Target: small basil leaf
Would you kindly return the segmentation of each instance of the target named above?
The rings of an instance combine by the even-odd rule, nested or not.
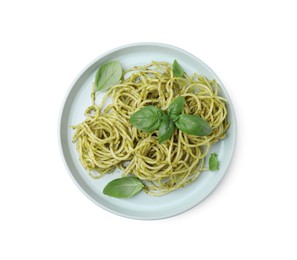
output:
[[[208,123],[208,122],[201,118],[201,117],[194,115],[185,114],[181,114],[178,119],[175,123],[177,128],[184,132],[185,133],[192,135],[199,136],[206,136],[212,133],[212,129]]]
[[[182,96],[181,96],[172,101],[168,108],[168,113],[170,117],[171,117],[174,122],[178,120],[178,117],[182,112],[184,106],[185,100],[186,99]]]
[[[219,170],[219,163],[217,159],[217,155],[216,153],[212,153],[210,157],[209,158],[209,170],[213,171],[218,170]]]
[[[103,191],[104,194],[112,197],[119,198],[129,198],[141,191],[144,186],[143,184],[138,178],[134,177],[124,177],[122,178],[114,179],[106,185]]]
[[[182,77],[184,73],[183,69],[181,67],[177,61],[178,60],[174,60],[173,65],[173,69],[172,67],[173,71],[173,75],[176,77]]]
[[[97,91],[107,89],[117,84],[120,80],[122,76],[122,70],[120,62],[116,61],[109,61],[100,66],[96,74],[95,81],[96,92]]]
[[[152,132],[157,129],[158,129],[161,123],[161,119],[163,115],[163,111],[153,106],[146,106],[141,109],[133,114],[130,118],[130,123],[135,127],[138,129],[148,133]]]
[[[165,141],[169,139],[172,135],[174,131],[175,127],[175,126],[173,122],[168,115],[164,115],[162,119],[162,120],[161,124],[159,128],[158,139],[159,144],[161,144]]]

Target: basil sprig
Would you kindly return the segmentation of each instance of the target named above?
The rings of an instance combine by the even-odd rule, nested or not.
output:
[[[174,60],[172,69],[173,71],[173,75],[176,77],[182,77],[184,73],[183,69],[181,67],[177,61],[178,60]]]
[[[218,170],[219,170],[219,163],[217,159],[217,155],[216,153],[212,153],[210,157],[209,158],[209,170],[213,171]]]
[[[101,65],[98,70],[96,74],[95,81],[95,85],[96,91],[104,90],[109,88],[119,83],[120,80],[122,76],[122,70],[121,65],[119,61],[110,61]]]
[[[157,108],[153,106],[147,106],[141,109],[133,114],[130,119],[131,124],[138,129],[148,133],[150,133],[158,129],[159,129],[158,137],[158,141],[160,144],[169,139],[173,134],[176,127],[183,132],[191,135],[200,136],[206,136],[212,133],[212,129],[208,122],[196,115],[182,114],[183,107],[186,99],[182,96],[180,96],[171,103],[168,108],[168,114]]]
[[[113,180],[107,184],[103,190],[103,193],[106,195],[117,198],[129,198],[141,191],[144,186],[143,184],[138,178],[134,177],[124,177],[122,178],[118,178]]]

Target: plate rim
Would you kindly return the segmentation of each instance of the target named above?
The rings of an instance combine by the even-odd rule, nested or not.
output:
[[[133,43],[122,45],[105,52],[98,56],[86,65],[75,78],[71,83],[66,92],[62,101],[62,106],[61,104],[58,120],[58,140],[60,153],[65,167],[66,167],[68,173],[73,181],[82,193],[89,199],[98,206],[109,212],[122,217],[139,220],[157,220],[164,219],[176,216],[186,212],[195,207],[202,202],[214,192],[222,181],[226,175],[233,161],[234,154],[236,149],[237,141],[237,124],[234,106],[227,90],[221,80],[213,70],[205,63],[200,59],[194,55],[183,49],[170,44],[165,43],[153,42],[136,42]],[[120,50],[133,47],[138,47],[141,46],[153,46],[166,48],[170,49],[175,50],[182,53],[199,62],[217,78],[222,83],[226,98],[227,98],[229,107],[231,109],[232,119],[232,125],[234,132],[232,151],[230,153],[230,161],[225,170],[222,174],[222,176],[213,188],[200,200],[194,203],[189,207],[183,210],[181,210],[173,214],[169,214],[161,216],[151,217],[153,216],[145,217],[141,217],[123,213],[109,208],[103,205],[97,201],[86,191],[81,186],[74,177],[70,168],[66,161],[65,156],[63,149],[62,130],[62,123],[63,113],[65,109],[67,99],[72,89],[76,83],[87,70],[95,63],[106,56]]]

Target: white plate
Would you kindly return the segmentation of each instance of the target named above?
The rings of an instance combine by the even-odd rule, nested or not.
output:
[[[173,216],[179,214],[188,210],[196,205],[208,196],[216,187],[226,173],[234,151],[236,138],[236,124],[234,110],[230,99],[227,92],[222,83],[212,70],[200,60],[189,53],[173,46],[157,43],[139,43],[125,46],[112,50],[104,54],[92,62],[80,73],[71,86],[64,101],[60,117],[59,135],[61,151],[67,168],[74,181],[84,194],[95,203],[107,210],[119,215],[131,218],[140,219],[159,219]],[[110,60],[119,60],[124,68],[131,67],[137,65],[144,65],[149,63],[153,60],[158,61],[166,61],[172,63],[176,58],[185,71],[189,74],[196,72],[205,76],[211,79],[216,79],[221,88],[220,94],[228,99],[229,120],[231,125],[226,138],[213,146],[210,152],[214,151],[218,154],[218,158],[220,162],[220,170],[213,172],[209,171],[202,172],[197,180],[185,187],[163,196],[159,197],[150,196],[142,192],[134,197],[129,199],[118,199],[107,196],[102,193],[104,186],[111,180],[120,176],[120,171],[116,170],[114,174],[109,174],[98,180],[91,178],[79,162],[79,158],[75,146],[72,142],[72,138],[74,131],[68,126],[77,124],[84,120],[84,111],[91,103],[90,95],[92,82],[94,81],[96,71],[101,64]]]

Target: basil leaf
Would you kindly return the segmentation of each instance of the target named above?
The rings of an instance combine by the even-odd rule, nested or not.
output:
[[[135,127],[138,129],[148,133],[152,132],[157,129],[158,129],[161,123],[161,119],[163,115],[163,111],[153,106],[146,106],[141,109],[133,114],[130,118],[130,123]]]
[[[170,117],[171,117],[174,122],[178,120],[179,117],[178,117],[182,112],[184,106],[185,100],[186,99],[182,96],[181,96],[172,101],[168,108],[168,113]]]
[[[134,177],[124,177],[122,178],[114,179],[106,185],[103,191],[104,194],[112,197],[119,198],[129,198],[141,191],[144,186],[143,184],[138,178]]]
[[[199,136],[206,136],[212,133],[212,129],[208,123],[208,122],[201,118],[201,117],[194,115],[185,114],[181,114],[178,119],[175,123],[177,128],[184,132],[185,133],[192,135]]]
[[[122,70],[120,62],[116,61],[109,61],[100,66],[96,74],[95,81],[96,92],[97,91],[107,89],[115,85],[120,81],[122,74]]]
[[[177,61],[178,60],[174,60],[172,70],[173,68],[173,75],[176,77],[182,77],[184,72],[183,70]]]
[[[209,170],[213,171],[218,170],[219,170],[219,163],[217,159],[217,155],[216,153],[212,153],[210,157],[209,158]]]
[[[172,135],[174,131],[175,127],[175,126],[172,120],[168,115],[164,115],[162,118],[162,120],[161,124],[159,128],[158,139],[159,144],[160,144],[169,139]]]

